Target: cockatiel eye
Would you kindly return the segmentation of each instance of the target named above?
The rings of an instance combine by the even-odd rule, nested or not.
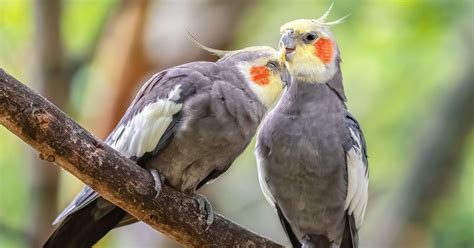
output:
[[[279,66],[278,62],[274,61],[270,61],[266,64],[267,65],[265,66],[271,70],[275,70],[279,68]]]
[[[315,33],[307,33],[309,34],[305,34],[303,37],[303,41],[307,44],[312,42],[318,38],[318,35]]]

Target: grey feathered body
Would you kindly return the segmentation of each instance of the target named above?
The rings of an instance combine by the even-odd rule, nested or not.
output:
[[[133,160],[139,165],[146,168],[156,168],[165,178],[165,183],[183,192],[192,193],[207,182],[225,172],[238,155],[242,152],[251,140],[266,111],[265,106],[250,89],[246,80],[236,67],[237,63],[264,55],[257,52],[246,52],[223,58],[217,62],[195,62],[171,68],[156,74],[144,85],[117,126],[107,139],[107,143]],[[101,197],[87,185],[81,192],[58,217],[55,222],[62,222],[46,243],[44,247],[90,247],[111,229],[118,225],[128,224],[137,220]]]
[[[260,161],[261,171],[276,202],[298,238],[302,240],[304,235],[327,235],[334,240],[338,240],[342,235],[345,223],[345,214],[344,207],[346,191],[346,170],[344,144],[348,142],[349,136],[345,120],[346,109],[344,104],[334,91],[326,84],[293,82],[284,94],[278,105],[268,115],[258,136],[257,155]]]
[[[167,77],[176,77],[180,75],[187,75],[185,80],[179,81],[192,95],[183,101],[183,106],[174,136],[168,145],[160,151],[158,156],[152,156],[144,165],[155,167],[160,173],[164,175],[168,184],[181,191],[190,193],[195,191],[197,187],[203,184],[208,176],[215,177],[226,170],[235,159],[246,147],[254,135],[259,124],[265,113],[266,109],[263,105],[250,90],[237,71],[233,69],[212,63],[194,63],[192,71],[185,68],[171,72]]]

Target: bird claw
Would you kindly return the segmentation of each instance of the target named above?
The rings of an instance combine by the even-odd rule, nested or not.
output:
[[[208,200],[207,199],[207,198],[201,195],[196,195],[195,197],[195,201],[198,203],[200,212],[204,214],[206,217],[206,222],[207,226],[210,226],[214,221],[214,212],[212,206]]]
[[[162,185],[163,185],[165,179],[164,176],[160,175],[158,171],[154,168],[152,168],[149,170],[154,180],[155,186],[154,184],[154,188],[156,192],[155,199],[157,199],[162,189]]]

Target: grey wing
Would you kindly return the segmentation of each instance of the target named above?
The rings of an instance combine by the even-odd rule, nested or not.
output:
[[[194,79],[187,77],[186,72],[175,73],[171,70],[158,73],[151,77],[144,85],[117,126],[108,137],[105,142],[112,147],[126,156],[135,161],[140,165],[143,160],[155,154],[169,143],[173,136],[178,126],[181,115],[181,110],[185,100],[194,94],[196,89],[193,83]],[[68,216],[84,207],[100,197],[101,196],[87,185],[82,190],[66,208],[62,212],[56,219],[53,224],[59,223]],[[104,210],[109,211],[114,208]]]
[[[353,216],[353,221],[357,230],[362,226],[368,199],[368,166],[366,145],[364,137],[360,127],[355,118],[348,112],[346,116],[346,121],[350,139],[348,141],[344,146],[344,149],[346,153],[347,181],[347,192],[345,206],[349,216]]]

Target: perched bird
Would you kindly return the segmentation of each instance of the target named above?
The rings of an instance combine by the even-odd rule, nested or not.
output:
[[[282,35],[280,42],[282,57],[285,61],[292,80],[275,107],[264,120],[258,133],[256,152],[258,166],[260,185],[268,201],[275,207],[285,231],[294,247],[358,247],[358,231],[363,221],[368,195],[368,167],[365,141],[358,122],[348,111],[345,104],[346,98],[344,92],[340,67],[340,59],[338,47],[329,27],[342,21],[325,22],[329,9],[321,18],[309,20],[297,20],[284,24],[281,29]]]
[[[182,192],[191,194],[208,182],[226,171],[238,155],[242,153],[251,140],[266,112],[280,94],[285,84],[281,79],[289,76],[285,68],[279,61],[278,52],[270,47],[252,47],[234,51],[225,51],[206,49],[223,57],[216,62],[194,62],[174,67],[155,74],[143,86],[119,123],[106,140],[106,143],[151,172],[157,184],[156,190],[159,192],[162,182]],[[54,223],[62,223],[46,242],[45,247],[90,247],[103,237],[108,231],[115,227],[137,221],[123,210],[108,202],[87,185],[82,191],[57,218]],[[212,224],[213,218],[212,208],[204,197],[200,196],[196,199],[207,213],[207,225]]]

